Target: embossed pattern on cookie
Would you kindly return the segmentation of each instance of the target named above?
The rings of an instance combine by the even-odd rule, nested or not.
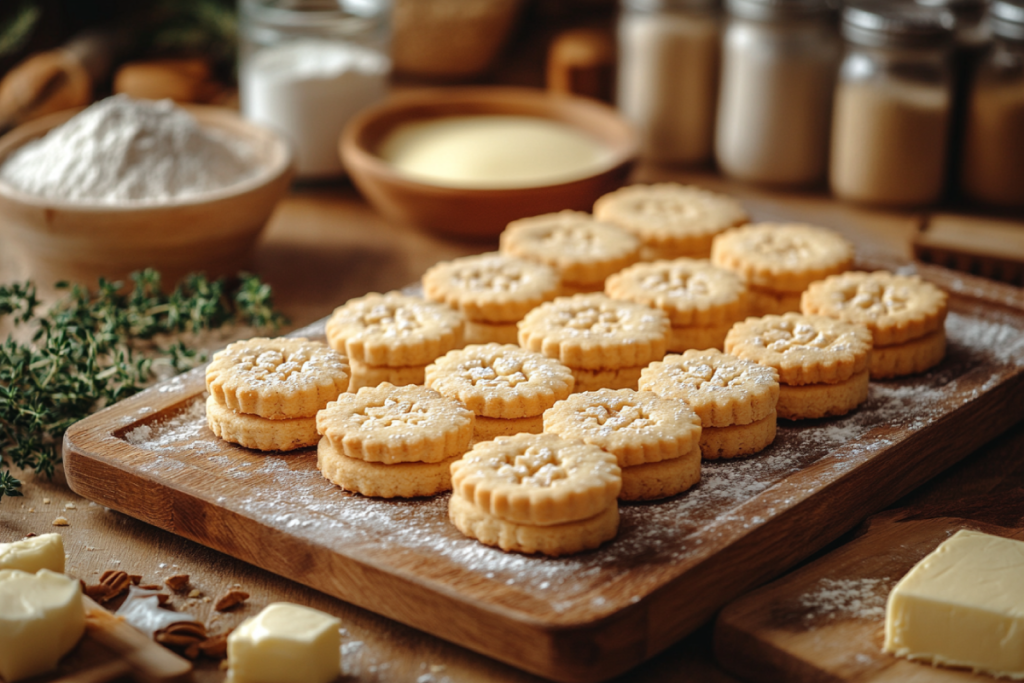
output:
[[[557,401],[567,397],[573,389],[574,381],[571,370],[557,360],[536,352],[511,345],[488,344],[467,346],[463,349],[452,351],[435,361],[426,371],[426,385],[446,396],[459,401],[477,415],[492,418],[510,419],[538,416]]]
[[[804,313],[825,316],[866,325],[872,331],[874,346],[879,347],[900,344],[925,336],[942,328],[948,308],[948,295],[939,288],[917,276],[902,276],[883,271],[871,272],[849,272],[832,276],[811,284],[802,296],[801,307]]]
[[[748,424],[765,418],[774,413],[779,395],[779,374],[776,369],[750,360],[745,360],[712,349],[708,350],[690,350],[681,355],[667,355],[663,361],[652,363],[642,371],[639,385],[641,390],[653,392],[663,397],[683,401],[699,416],[703,427],[709,428]]]
[[[473,434],[474,414],[460,403],[426,387],[413,385],[400,387],[385,383],[373,388],[363,388],[354,394],[343,394],[316,415],[316,429],[336,451],[346,456],[376,463],[437,462],[466,452]]]
[[[394,291],[384,294],[372,293],[349,301],[334,311],[326,324],[326,335],[331,347],[346,353],[352,360],[371,366],[403,367],[425,365],[462,343],[464,319],[460,313],[446,306]]]
[[[545,264],[496,253],[487,253],[439,263],[427,270],[422,279],[425,296],[429,300],[445,304],[463,313],[468,320],[496,323],[513,323],[519,320],[530,310],[543,302],[555,298],[559,291],[560,280],[557,271]]]
[[[602,294],[586,294],[560,298],[542,305],[530,312],[519,324],[519,338],[520,346],[559,360],[570,368],[593,369],[611,369],[643,366],[664,356],[670,332],[670,319],[662,312],[636,303],[614,300]]]
[[[622,188],[599,198],[593,207],[596,219],[616,224],[637,236],[648,247],[663,258],[683,256],[704,257],[709,255],[713,237],[724,230],[746,223],[749,217],[740,203],[731,197],[692,186],[686,186],[673,183],[661,183],[650,185],[637,184]]]
[[[775,292],[802,292],[811,282],[851,269],[855,252],[851,243],[837,233],[828,229],[802,224],[758,223],[728,230],[717,236],[712,244],[711,263],[738,272],[748,284]]]
[[[552,434],[520,434],[480,443],[452,466],[452,485],[454,491],[489,515],[514,523],[538,526],[548,526],[587,519],[599,514],[614,505],[621,486],[621,471],[614,456],[598,447],[564,439]]]
[[[871,333],[864,325],[839,321],[822,316],[807,316],[791,313],[780,316],[768,316],[748,319],[735,325],[726,337],[725,350],[729,354],[775,368],[779,371],[779,379],[782,384],[795,385],[842,382],[869,368],[872,348]]]
[[[349,382],[349,368],[346,358],[324,344],[303,338],[264,338],[260,337],[233,343],[215,354],[205,373],[207,389],[217,402],[231,410],[271,419],[311,417],[320,409],[347,389]]]
[[[640,241],[629,233],[613,225],[595,220],[590,214],[577,211],[564,211],[512,221],[500,235],[500,251],[506,254],[550,265],[558,272],[564,285],[596,285],[602,283],[609,275],[639,260]]]
[[[569,439],[577,439],[599,447],[615,455],[621,468],[680,457],[688,453],[698,444],[701,432],[700,419],[684,402],[662,398],[651,392],[603,389],[598,391],[577,394],[557,403],[544,413],[544,431]]]
[[[739,276],[732,271],[714,266],[706,261],[684,258],[670,261],[660,261],[636,264],[609,277],[605,286],[606,293],[614,299],[630,301],[661,310],[668,314],[673,326],[707,326],[733,323],[745,316],[747,307],[747,288]]]

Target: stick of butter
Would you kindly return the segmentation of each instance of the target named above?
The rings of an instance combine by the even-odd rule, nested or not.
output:
[[[16,570],[0,570],[0,676],[9,683],[50,671],[56,667],[60,658],[75,646],[85,630],[85,614],[79,581],[43,568],[34,574]]]
[[[340,672],[340,620],[322,612],[311,608],[283,602],[270,604],[257,615],[246,620],[228,636],[229,681],[233,683],[328,683],[336,679]]]
[[[30,573],[34,573],[43,568],[59,573],[64,573],[65,565],[65,553],[61,535],[57,533],[50,533],[10,543],[0,543],[0,569],[15,569]]]
[[[942,665],[967,668],[997,676],[1024,679],[1024,542],[961,529],[913,567],[892,590],[887,601],[884,650],[895,655]]]

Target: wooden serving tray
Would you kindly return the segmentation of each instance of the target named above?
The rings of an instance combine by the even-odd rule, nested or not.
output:
[[[1024,297],[1018,289],[931,266],[920,266],[921,274],[952,292],[947,359],[933,371],[911,379],[872,384],[868,402],[846,418],[781,424],[776,442],[762,454],[738,461],[704,463],[702,482],[691,491],[663,502],[623,505],[619,537],[595,551],[560,559],[507,554],[463,537],[447,520],[447,495],[409,501],[368,499],[344,492],[319,476],[314,448],[287,455],[266,455],[221,442],[205,427],[203,370],[195,370],[163,383],[79,422],[67,432],[64,445],[65,468],[71,489],[89,499],[340,598],[526,670],[561,681],[601,681],[628,670],[692,631],[733,598],[777,575],[999,434],[1024,415],[1024,404],[1017,399],[1024,386]],[[322,335],[323,322],[298,332],[314,338]]]
[[[955,467],[913,495],[906,507],[881,513],[867,520],[856,539],[794,572],[731,603],[721,613],[715,626],[715,652],[720,665],[746,680],[759,683],[872,683],[915,681],[959,683],[994,680],[988,676],[901,659],[883,652],[885,599],[890,591],[910,568],[959,529],[971,529],[1024,541],[1024,472],[1020,457],[1024,444],[1024,430],[1020,427],[997,445]]]

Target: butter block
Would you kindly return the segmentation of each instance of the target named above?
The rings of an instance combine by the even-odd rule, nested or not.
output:
[[[8,683],[44,673],[55,668],[60,658],[74,647],[83,634],[85,627],[85,614],[79,581],[45,569],[32,573],[9,569],[0,571],[0,676]]]
[[[61,535],[57,533],[50,533],[10,543],[0,543],[0,569],[15,569],[30,573],[34,573],[43,568],[59,573],[64,573],[65,565],[65,553]]]
[[[255,616],[244,621],[228,638],[229,681],[236,683],[329,683],[340,675],[340,620],[317,610],[289,603],[272,603]]]
[[[1000,677],[1024,679],[1024,542],[961,529],[911,569],[894,587],[887,600],[884,650],[895,655],[940,665],[966,668]]]

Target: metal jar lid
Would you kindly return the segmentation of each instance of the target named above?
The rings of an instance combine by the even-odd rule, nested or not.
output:
[[[836,0],[725,0],[725,5],[729,14],[746,19],[763,20],[771,20],[802,17],[824,14],[834,11],[837,4]]]
[[[995,0],[989,10],[990,21],[994,32],[997,36],[1011,40],[1024,41],[1024,0]]]
[[[949,43],[952,38],[956,19],[950,11],[937,9],[911,4],[897,3],[885,0],[862,0],[857,2],[848,2],[843,10],[841,31],[844,38],[853,43],[870,47],[940,47]]]

